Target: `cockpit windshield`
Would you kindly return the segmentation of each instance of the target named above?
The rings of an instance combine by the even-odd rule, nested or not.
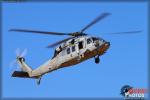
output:
[[[99,40],[99,38],[93,37],[92,38],[93,42]]]

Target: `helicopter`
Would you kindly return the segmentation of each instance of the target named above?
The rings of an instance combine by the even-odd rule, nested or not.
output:
[[[98,22],[111,15],[111,13],[102,13],[100,16],[96,17],[93,21],[88,24],[78,32],[66,33],[55,32],[39,31],[24,29],[11,29],[8,31],[19,32],[27,32],[40,34],[53,35],[64,35],[69,36],[69,37],[63,40],[57,42],[53,44],[48,45],[47,48],[52,48],[56,47],[54,52],[54,56],[45,63],[37,68],[33,70],[25,61],[25,58],[22,56],[18,55],[16,59],[21,69],[21,71],[15,71],[12,73],[12,77],[26,78],[30,78],[37,79],[37,83],[39,86],[41,79],[41,78],[44,74],[49,73],[53,71],[58,69],[75,65],[87,60],[88,59],[93,58],[95,59],[95,63],[98,64],[100,61],[100,56],[101,56],[106,53],[110,46],[110,42],[107,41],[99,37],[91,36],[84,32],[86,30]],[[137,33],[141,31],[139,31],[134,31],[134,33]],[[125,33],[131,33],[129,32],[122,32]]]

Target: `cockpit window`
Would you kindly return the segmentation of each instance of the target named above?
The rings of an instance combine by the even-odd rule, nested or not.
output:
[[[94,37],[92,37],[93,42],[94,41],[99,40],[98,38]]]
[[[91,38],[88,38],[87,40],[87,44],[93,43],[92,42]]]

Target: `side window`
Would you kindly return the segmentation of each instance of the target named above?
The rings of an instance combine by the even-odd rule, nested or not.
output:
[[[88,38],[87,40],[87,44],[93,43],[92,42],[91,38]]]
[[[78,45],[79,49],[83,49],[83,41],[80,41]]]
[[[72,52],[76,51],[75,50],[75,46],[72,46]]]
[[[70,48],[67,48],[67,54],[70,54]]]

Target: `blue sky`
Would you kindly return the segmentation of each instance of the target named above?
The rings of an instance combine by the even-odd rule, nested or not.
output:
[[[2,55],[3,59],[2,63],[3,71],[3,97],[59,97],[57,98],[66,97],[121,97],[119,93],[122,86],[127,84],[139,88],[147,88],[148,76],[147,78],[148,66],[148,43],[147,45],[148,38],[147,29],[148,31],[147,21],[148,23],[147,12],[147,3],[123,3],[111,2],[103,3],[105,2],[85,3],[81,2],[77,3],[69,3],[65,2],[61,3],[53,2],[54,3],[49,2],[41,3],[27,2],[25,3],[3,3],[3,10],[2,14],[3,22],[2,32],[3,42],[2,49],[3,53]],[[110,42],[111,46],[105,55],[101,56],[101,64],[95,64],[93,58],[77,65],[70,67],[58,70],[48,74],[42,77],[42,81],[40,86],[36,86],[36,80],[28,79],[11,78],[11,74],[15,67],[12,70],[9,66],[12,60],[16,58],[15,52],[17,48],[23,49],[27,48],[28,52],[25,57],[27,62],[32,68],[36,68],[43,63],[49,59],[53,56],[53,49],[49,49],[45,48],[48,44],[53,43],[59,40],[66,38],[66,36],[54,36],[25,33],[10,32],[7,30],[14,28],[23,28],[28,29],[49,31],[64,32],[73,32],[78,31],[103,12],[107,12],[112,13],[112,15],[99,22],[89,29],[86,32],[92,35],[98,36]],[[144,30],[139,34],[135,34],[113,35],[108,33],[124,31],[131,31],[133,30]]]

